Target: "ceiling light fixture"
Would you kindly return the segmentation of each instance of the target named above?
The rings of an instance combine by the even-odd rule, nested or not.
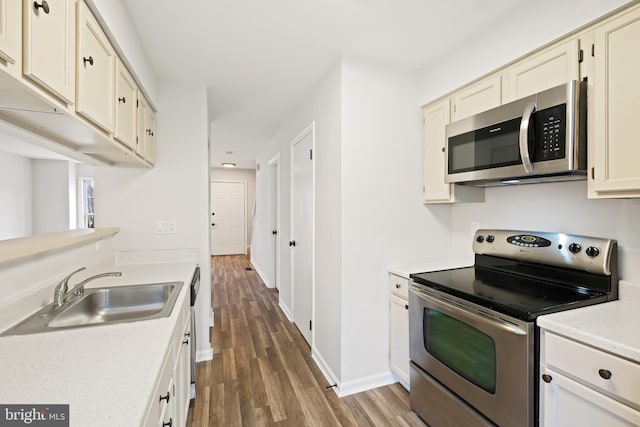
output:
[[[227,168],[235,168],[236,166],[236,164],[234,163],[224,162],[223,164],[222,162],[222,167]]]

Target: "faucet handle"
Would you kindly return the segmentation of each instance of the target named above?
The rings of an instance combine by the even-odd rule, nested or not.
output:
[[[63,302],[64,296],[68,291],[68,283],[71,276],[77,273],[86,269],[86,267],[82,267],[72,272],[63,278],[56,286],[54,292],[54,299],[53,304],[57,307],[61,306]]]
[[[62,280],[60,283],[63,287],[62,292],[65,293],[68,291],[68,283],[71,277],[75,274],[84,270],[86,270],[86,267],[82,267],[70,273],[64,278]]]

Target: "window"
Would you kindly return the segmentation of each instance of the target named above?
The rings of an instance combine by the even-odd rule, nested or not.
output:
[[[78,223],[79,228],[94,228],[94,182],[92,177],[81,177],[78,179],[79,183],[79,192],[80,196],[78,201],[79,211]]]

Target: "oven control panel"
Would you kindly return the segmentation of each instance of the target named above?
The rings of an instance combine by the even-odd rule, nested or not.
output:
[[[481,229],[476,231],[473,243],[473,249],[475,254],[490,255],[581,270],[601,274],[611,275],[611,260],[617,262],[617,244],[616,240],[560,233]]]

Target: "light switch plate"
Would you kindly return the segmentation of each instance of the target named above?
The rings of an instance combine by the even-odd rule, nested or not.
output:
[[[176,221],[174,220],[157,220],[155,223],[155,233],[158,234],[175,234],[176,232]]]

